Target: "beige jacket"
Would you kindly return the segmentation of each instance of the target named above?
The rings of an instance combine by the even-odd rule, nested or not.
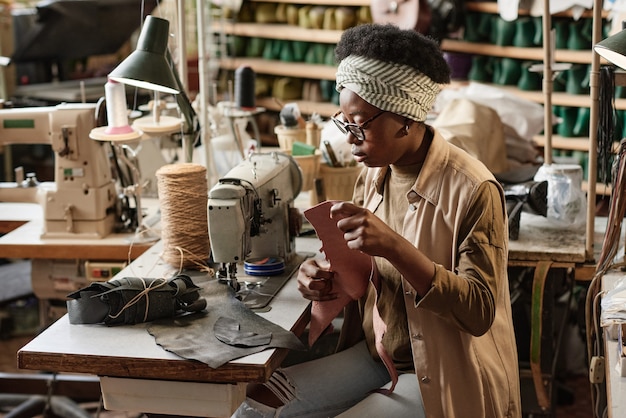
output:
[[[421,299],[406,280],[402,279],[414,365],[424,402],[426,416],[430,418],[516,418],[521,416],[521,407],[517,353],[512,318],[507,272],[508,234],[504,196],[501,188],[487,169],[471,156],[445,141],[436,131],[431,146],[418,178],[407,198],[412,208],[405,215],[402,234],[437,264],[436,273],[430,291]],[[382,200],[382,188],[387,168],[364,169],[355,189],[354,201],[374,212]],[[486,182],[491,182],[495,187],[481,188],[488,193],[476,193]]]

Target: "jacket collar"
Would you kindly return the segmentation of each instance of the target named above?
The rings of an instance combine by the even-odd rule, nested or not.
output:
[[[434,132],[433,138],[421,170],[411,190],[417,194],[413,196],[410,191],[408,197],[410,204],[417,200],[418,195],[432,204],[437,205],[439,201],[443,179],[442,174],[449,160],[449,144],[433,127],[426,127]],[[374,187],[378,194],[382,196],[384,189],[385,179],[390,169],[388,166],[378,168],[376,173],[373,178]]]

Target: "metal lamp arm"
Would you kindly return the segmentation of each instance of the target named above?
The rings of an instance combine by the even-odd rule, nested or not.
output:
[[[184,87],[180,79],[178,72],[173,64],[171,53],[170,53],[169,48],[166,52],[166,58],[170,64],[174,77],[178,86],[179,92],[176,96],[177,103],[185,121],[185,125],[184,134],[195,134],[196,137],[200,130],[200,124],[196,113],[191,104]]]

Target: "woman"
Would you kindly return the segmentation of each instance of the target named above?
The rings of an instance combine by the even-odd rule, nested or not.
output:
[[[449,143],[424,122],[442,85],[449,82],[449,69],[436,43],[414,31],[401,30],[392,25],[360,25],[345,31],[335,50],[338,61],[337,82],[341,109],[333,119],[351,145],[354,158],[366,166],[355,186],[353,202],[335,203],[330,210],[349,247],[374,257],[380,278],[378,293],[372,286],[358,304],[358,324],[346,315],[343,329],[344,341],[359,341],[331,356],[277,370],[267,384],[250,387],[248,398],[234,416],[324,417],[328,416],[365,417],[521,417],[518,365],[507,277],[508,234],[503,190],[483,164]],[[308,260],[299,268],[298,287],[304,297],[314,301],[333,300],[333,273],[322,260]],[[382,344],[400,375],[395,386],[375,347],[373,308],[377,296],[376,307],[387,327]],[[389,396],[375,390],[383,386],[394,391]]]

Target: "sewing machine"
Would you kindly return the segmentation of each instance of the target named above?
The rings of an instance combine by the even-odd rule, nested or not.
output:
[[[208,208],[208,227],[213,261],[220,265],[217,273],[219,278],[229,282],[234,288],[238,288],[236,277],[238,264],[248,260],[270,258],[282,258],[286,264],[295,254],[294,240],[299,231],[295,230],[299,220],[294,219],[293,201],[300,192],[302,184],[302,176],[299,168],[293,157],[277,152],[253,154],[232,169],[209,191]]]
[[[43,237],[58,238],[77,237],[84,238],[101,238],[111,233],[116,225],[119,200],[109,158],[109,144],[90,139],[89,134],[90,130],[95,127],[95,104],[62,104],[52,107],[40,107],[5,109],[0,110],[0,144],[50,144],[55,154],[55,175],[54,182],[37,182],[33,178],[0,183],[0,202],[13,202],[38,203],[42,205],[44,216],[44,224]]]

